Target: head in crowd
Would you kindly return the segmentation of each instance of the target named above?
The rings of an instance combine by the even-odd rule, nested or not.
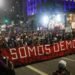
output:
[[[67,63],[66,61],[62,60],[60,60],[58,64],[58,68],[61,69],[66,69]]]

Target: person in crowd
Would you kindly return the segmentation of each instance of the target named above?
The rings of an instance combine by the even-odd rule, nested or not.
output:
[[[2,59],[2,58],[0,53],[0,75],[8,75],[8,66],[4,63]]]
[[[13,63],[9,61],[7,57],[2,56],[2,51],[0,49],[0,75],[15,75],[14,66],[13,68]]]
[[[0,35],[0,48],[5,48],[5,39],[3,35],[1,33]]]
[[[14,66],[12,62],[8,60],[8,58],[3,56],[2,59],[2,60],[6,65],[8,69],[7,70],[7,75],[15,75],[15,73]]]
[[[10,32],[10,35],[9,32],[5,33],[5,37],[4,34],[0,34],[0,48],[12,48],[21,46],[26,45],[37,45],[44,44],[42,45],[47,44],[51,44],[52,45],[54,43],[58,42],[62,40],[66,40],[70,38],[72,36],[70,35],[69,34],[64,32],[62,33],[61,34],[46,30],[42,31],[38,31],[26,32],[22,32],[24,31],[17,33],[12,32],[14,31],[14,30]],[[12,34],[13,34],[13,35],[12,36]]]
[[[67,62],[63,60],[60,60],[58,64],[58,70],[57,70],[51,74],[54,75],[71,75],[69,71],[67,70],[66,65],[67,67]]]

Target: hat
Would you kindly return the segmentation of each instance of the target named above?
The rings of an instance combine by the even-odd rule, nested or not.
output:
[[[60,60],[58,64],[58,67],[64,69],[62,68],[66,68],[67,62],[63,60]]]

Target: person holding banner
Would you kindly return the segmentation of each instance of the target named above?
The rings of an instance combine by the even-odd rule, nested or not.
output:
[[[8,67],[0,58],[0,74],[3,75],[7,75],[8,71]]]
[[[2,56],[2,51],[0,49],[0,74],[3,75],[15,75],[15,70],[14,72],[13,64],[9,61],[7,57]]]
[[[12,62],[8,60],[8,58],[7,57],[3,57],[2,61],[3,59],[3,61],[7,67],[7,75],[15,75],[14,67]]]
[[[66,61],[62,60],[60,60],[58,66],[58,70],[55,71],[55,73],[54,71],[52,75],[71,75],[70,72],[66,69],[66,65],[67,65]]]

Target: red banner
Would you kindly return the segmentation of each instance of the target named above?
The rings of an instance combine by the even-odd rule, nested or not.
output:
[[[44,45],[30,46],[25,46],[17,48],[15,48],[7,49],[3,50],[3,56],[5,56],[9,58],[9,60],[13,62],[15,66],[16,65],[23,65],[32,63],[44,60],[48,60],[59,57],[64,56],[66,55],[75,53],[75,40],[70,40],[68,41],[60,41],[59,43],[55,43],[52,45],[48,44]]]

